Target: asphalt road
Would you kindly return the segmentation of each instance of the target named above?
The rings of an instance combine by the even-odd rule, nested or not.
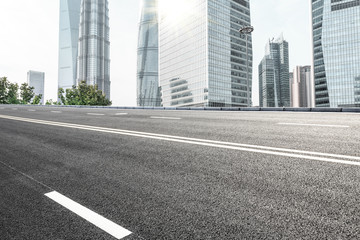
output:
[[[0,106],[0,239],[239,239],[360,239],[360,114],[342,113],[244,112],[134,110]],[[49,193],[58,193],[94,213],[97,220],[105,219],[104,227],[95,224],[74,210],[49,197]],[[105,228],[115,223],[114,229],[126,234],[116,236]]]

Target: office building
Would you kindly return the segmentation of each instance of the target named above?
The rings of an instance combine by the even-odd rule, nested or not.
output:
[[[185,0],[181,1],[171,0],[159,0],[159,79],[161,90],[163,106],[170,107],[244,107],[251,106],[252,66],[252,41],[251,34],[245,35],[238,32],[242,27],[251,25],[250,16],[250,5],[249,0]]]
[[[338,0],[311,0],[312,12],[313,62],[313,73],[315,89],[315,99],[317,107],[345,107],[360,106],[360,10],[360,1]]]
[[[59,48],[58,71],[58,87],[61,88],[66,89],[70,88],[74,85],[76,85],[77,73],[77,60],[78,48],[79,32],[80,10],[80,6],[81,0],[60,0],[59,28]]]
[[[284,40],[283,36],[280,36],[278,39],[269,41],[266,47],[266,52],[264,57],[259,65],[258,69],[259,77],[259,102],[261,107],[290,107],[290,97],[289,74],[289,49],[288,42]]]
[[[27,74],[27,84],[32,87],[34,87],[34,91],[36,97],[36,95],[41,95],[42,97],[40,101],[40,104],[44,104],[44,89],[45,73],[43,72],[34,71],[30,70]]]
[[[137,105],[139,106],[156,107],[161,106],[161,99],[158,75],[158,0],[141,0],[141,13],[139,26],[137,58]]]
[[[313,107],[314,105],[314,93],[312,81],[311,76],[311,66],[298,66],[294,69],[293,73],[290,73],[290,83],[291,103],[291,107]]]
[[[109,19],[108,0],[81,0],[80,16],[78,53],[77,76],[77,82],[85,80],[88,85],[97,85],[99,89],[103,91],[107,98],[110,99],[110,57],[109,26]]]

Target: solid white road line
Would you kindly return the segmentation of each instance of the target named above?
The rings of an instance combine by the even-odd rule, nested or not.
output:
[[[37,110],[32,109],[28,109],[29,112],[35,112]]]
[[[128,115],[128,113],[117,113],[114,115]]]
[[[331,125],[315,124],[311,124],[295,123],[278,123],[278,125],[285,125],[302,126],[306,126],[323,127],[340,128],[348,128],[351,126],[341,125]]]
[[[50,111],[53,113],[61,113],[61,111]]]
[[[113,236],[117,239],[121,239],[133,233],[115,223],[94,212],[87,208],[74,201],[59,193],[55,191],[45,194],[48,197],[59,204],[73,212],[91,223]]]
[[[150,133],[108,128],[99,127],[84,125],[65,123],[33,119],[16,117],[4,115],[0,115],[0,118],[10,119],[20,121],[55,126],[101,132],[131,136],[154,139],[161,140],[184,143],[214,147],[236,150],[259,153],[305,159],[327,162],[338,163],[350,165],[360,166],[360,157],[325,153],[314,152],[291,149],[269,147],[263,146],[217,141],[203,139],[189,138],[184,137]],[[343,160],[343,159],[358,160],[354,161]]]
[[[18,108],[12,108],[12,110],[18,110]]]
[[[94,113],[86,113],[89,115],[99,116],[103,116],[106,114]]]
[[[181,118],[173,117],[164,117],[152,116],[149,118],[156,119],[161,119],[176,120],[181,120]]]

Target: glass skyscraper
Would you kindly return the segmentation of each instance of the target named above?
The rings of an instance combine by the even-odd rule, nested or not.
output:
[[[44,97],[45,99],[44,92],[44,87],[45,77],[45,73],[43,72],[34,71],[30,70],[27,74],[27,84],[32,87],[34,87],[34,91],[35,95],[41,95],[42,97],[40,101],[40,104],[44,104]]]
[[[110,55],[109,48],[110,50],[109,33],[109,19],[108,0],[82,0],[81,3],[80,17],[79,38],[78,37],[79,43],[77,73],[77,81],[79,82],[85,80],[89,86],[97,84],[99,89],[103,91],[108,99],[110,99]]]
[[[290,75],[290,81],[291,103],[291,107],[313,107],[314,98],[313,89],[313,85],[311,79],[311,66],[297,66],[294,70]]]
[[[158,0],[141,0],[141,13],[139,26],[138,43],[137,70],[137,106],[143,106],[154,107],[161,106],[161,99],[158,78]]]
[[[312,0],[312,22],[313,44],[313,61],[316,107],[322,107],[360,106],[360,10],[360,1],[346,0]]]
[[[266,46],[266,54],[265,56],[259,65],[258,71],[259,75],[259,102],[261,107],[290,107],[290,97],[289,74],[289,49],[288,42],[283,39],[283,36],[282,36],[276,40],[270,40]]]
[[[74,85],[76,85],[77,73],[77,64],[78,48],[79,32],[80,10],[80,6],[81,0],[60,0],[59,30],[59,44],[58,83],[58,87],[65,89],[70,88]]]
[[[243,107],[250,106],[252,79],[252,41],[251,36],[247,36],[238,32],[240,28],[250,25],[250,7],[249,0],[159,0],[160,13],[159,24],[159,74],[163,106],[224,107]]]

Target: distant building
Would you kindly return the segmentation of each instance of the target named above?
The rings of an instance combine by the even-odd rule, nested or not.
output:
[[[289,75],[289,51],[288,42],[283,39],[283,36],[282,36],[276,40],[270,40],[266,46],[266,54],[259,65],[258,74],[259,72],[259,102],[261,107],[290,107],[290,98]]]
[[[311,66],[298,66],[294,69],[294,73],[290,73],[290,81],[291,103],[291,107],[314,107],[314,93],[312,81],[311,76]]]
[[[60,0],[59,29],[59,48],[58,71],[58,88],[66,89],[70,88],[74,85],[76,85],[77,73],[77,63],[78,49],[79,33],[80,11],[80,6],[81,0]]]
[[[78,51],[77,78],[77,82],[85,80],[88,85],[98,85],[99,90],[102,90],[108,99],[110,99],[110,61],[109,22],[108,0],[81,0],[80,19]]]
[[[315,89],[316,107],[345,107],[360,106],[360,43],[359,39],[360,25],[360,1],[338,0],[312,0],[311,2],[313,51],[313,73]]]
[[[161,93],[159,85],[158,66],[158,0],[141,0],[141,7],[142,5],[139,27],[138,41],[137,70],[137,105],[140,106],[154,107],[161,106]]]
[[[44,104],[44,89],[45,73],[43,72],[33,71],[29,70],[27,74],[27,83],[29,86],[34,87],[34,91],[35,95],[40,95],[41,93],[42,97],[40,103],[43,104]]]
[[[244,0],[203,0],[181,1],[160,0],[159,35],[159,75],[162,97],[162,105],[168,107],[180,107],[184,106],[193,107],[244,107],[251,106],[252,80],[252,39],[251,34],[245,35],[238,32],[242,27],[251,25],[250,16],[250,0]]]

